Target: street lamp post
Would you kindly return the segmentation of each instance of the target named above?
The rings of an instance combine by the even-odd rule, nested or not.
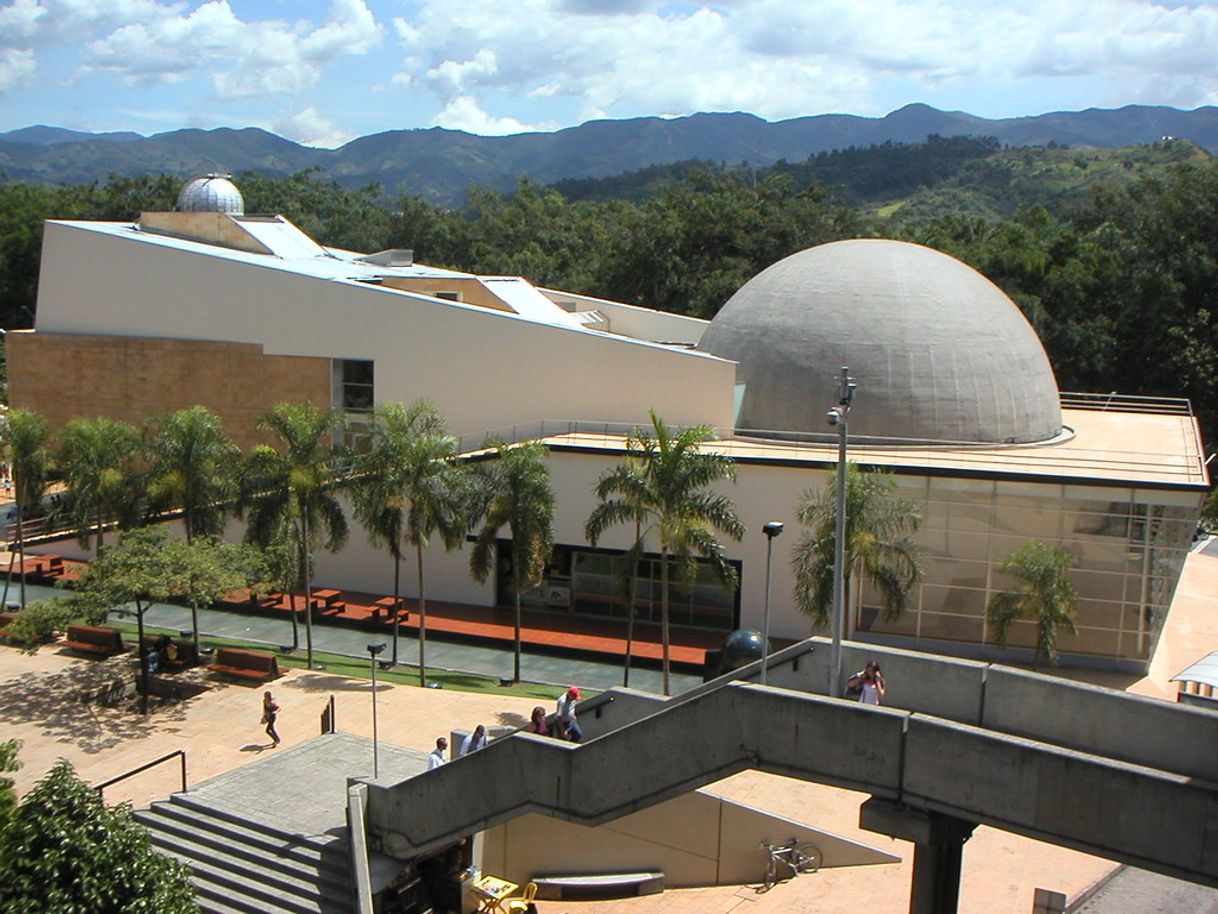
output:
[[[847,441],[848,421],[853,396],[857,385],[850,376],[848,367],[843,366],[837,378],[838,383],[839,403],[826,414],[829,424],[838,430],[838,450],[833,582],[833,614],[831,628],[832,644],[828,691],[829,697],[840,697],[841,665],[841,643],[845,602],[844,585],[846,502]]]
[[[767,684],[768,656],[770,652],[769,625],[770,620],[771,568],[772,549],[773,541],[784,529],[784,523],[775,521],[770,521],[763,526],[763,531],[767,539],[767,549],[763,624],[763,665],[761,671],[761,682],[763,686]]]
[[[367,644],[367,650],[370,656],[372,691],[372,724],[374,771],[374,779],[379,778],[379,750],[377,716],[377,694],[376,675],[378,663],[377,658],[386,648],[385,642]]]

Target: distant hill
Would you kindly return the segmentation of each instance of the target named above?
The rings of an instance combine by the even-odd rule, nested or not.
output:
[[[1218,152],[1218,107],[1183,111],[1164,107],[1128,106],[1121,109],[1050,113],[1033,117],[992,120],[915,104],[878,118],[833,114],[770,122],[745,113],[709,113],[674,119],[648,118],[594,121],[556,132],[484,137],[439,128],[393,131],[362,137],[334,150],[305,147],[259,129],[178,130],[143,139],[126,134],[91,135],[47,127],[26,128],[0,135],[0,173],[6,180],[51,183],[88,183],[112,174],[230,172],[252,171],[278,178],[310,168],[346,186],[381,185],[389,194],[408,193],[448,206],[459,206],[471,184],[509,190],[522,176],[544,184],[574,178],[597,178],[688,160],[767,166],[782,161],[798,163],[817,153],[886,143],[923,143],[929,135],[993,137],[1003,146],[1060,145],[1111,148],[1151,143],[1167,136],[1185,138],[1212,152]]]

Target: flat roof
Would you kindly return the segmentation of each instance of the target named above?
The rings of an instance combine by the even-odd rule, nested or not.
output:
[[[1063,408],[1062,415],[1068,433],[1053,442],[1027,445],[875,445],[860,441],[849,442],[849,459],[860,464],[884,467],[900,474],[969,477],[1007,476],[1018,479],[1078,484],[1110,483],[1114,485],[1206,491],[1210,487],[1204,452],[1195,419],[1190,414]],[[710,447],[742,463],[827,466],[837,462],[837,444],[832,440],[798,443],[746,437],[720,431],[721,439]],[[598,432],[595,423],[542,423],[543,441],[553,449],[624,453],[627,426],[604,427]],[[557,431],[564,426],[573,428],[568,432]],[[544,434],[550,426],[555,434]]]

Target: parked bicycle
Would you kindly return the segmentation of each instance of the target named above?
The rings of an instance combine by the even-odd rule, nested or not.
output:
[[[760,845],[767,853],[765,876],[765,885],[767,890],[773,887],[779,879],[779,864],[790,870],[783,878],[791,878],[801,873],[812,873],[818,870],[822,861],[822,854],[816,846],[810,843],[801,843],[792,838],[785,844],[772,844],[767,840],[761,840]]]

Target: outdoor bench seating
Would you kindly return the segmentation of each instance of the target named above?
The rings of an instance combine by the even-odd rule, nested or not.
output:
[[[663,892],[665,878],[663,872],[630,872],[613,874],[537,876],[531,880],[537,885],[536,898],[550,900],[588,900],[631,897]]]
[[[395,599],[391,596],[387,596],[374,601],[372,619],[378,619],[383,615],[386,621],[393,622]],[[398,618],[400,622],[407,622],[410,614],[406,607],[405,598],[398,598],[397,602]]]
[[[73,650],[95,656],[107,657],[124,652],[127,648],[123,642],[121,632],[116,629],[100,626],[78,625],[68,625],[67,636],[64,646]]]
[[[264,682],[276,678],[280,675],[275,654],[232,647],[221,647],[217,649],[215,662],[207,668],[213,672],[221,675],[258,682]]]
[[[166,671],[179,671],[196,665],[200,662],[197,647],[193,640],[186,638],[170,640],[166,652],[161,668]],[[148,634],[144,636],[141,649],[145,652],[156,647],[162,636]]]

